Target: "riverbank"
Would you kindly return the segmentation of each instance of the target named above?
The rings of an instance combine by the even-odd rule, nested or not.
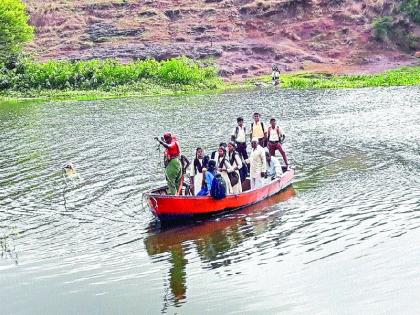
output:
[[[136,81],[128,75],[127,69],[117,76],[113,73],[108,73],[107,83],[97,84],[97,88],[91,88],[85,83],[74,83],[74,87],[68,87],[70,83],[53,83],[48,79],[36,88],[30,88],[28,82],[23,81],[24,89],[18,87],[20,77],[15,79],[16,88],[3,89],[0,93],[0,100],[20,100],[24,99],[53,100],[86,100],[131,97],[164,96],[169,96],[195,94],[220,93],[236,90],[247,90],[255,88],[271,87],[271,79],[269,75],[238,82],[231,82],[222,80],[213,67],[200,68],[197,64],[185,59],[176,59],[176,62],[170,61],[172,71],[163,72],[160,64],[158,70],[149,70],[149,75],[145,75]],[[410,66],[374,74],[335,74],[320,72],[307,72],[281,73],[281,88],[311,89],[328,88],[352,88],[375,87],[403,86],[420,85],[420,66]],[[64,82],[62,75],[52,71]],[[184,72],[184,76],[180,76],[180,72]],[[31,79],[40,82],[40,78],[35,79]],[[38,74],[39,78],[46,77]],[[92,82],[92,77],[87,81]],[[88,88],[82,88],[84,84]],[[57,88],[47,88],[53,86]],[[154,76],[150,75],[152,71]]]
[[[363,74],[338,74],[318,72],[306,72],[286,73],[281,76],[281,87],[286,88],[302,88],[306,89],[321,88],[353,88],[376,87],[401,86],[405,86],[420,85],[420,66],[413,66],[411,67],[406,67],[385,71],[381,73]],[[259,79],[260,81],[266,84],[271,83],[271,76],[265,76]]]

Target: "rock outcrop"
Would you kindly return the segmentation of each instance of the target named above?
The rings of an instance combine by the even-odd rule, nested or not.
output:
[[[285,71],[304,69],[329,69],[348,71],[359,68],[371,70],[386,68],[418,61],[413,55],[394,46],[374,40],[371,29],[372,20],[377,16],[377,2],[373,8],[369,0],[352,1],[300,0],[277,0],[269,1],[247,0],[144,0],[97,0],[93,3],[89,0],[67,1],[45,0],[26,0],[31,16],[31,23],[35,25],[37,30],[36,40],[30,47],[40,59],[56,58],[69,59],[117,58],[123,61],[148,58],[164,59],[184,55],[196,59],[213,58],[220,69],[220,74],[228,78],[240,78],[270,73],[272,64],[277,64]],[[382,10],[392,10],[392,2],[384,0]]]

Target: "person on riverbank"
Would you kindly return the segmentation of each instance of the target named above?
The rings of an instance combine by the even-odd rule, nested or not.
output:
[[[193,195],[197,195],[200,190],[201,190],[203,179],[203,169],[208,167],[209,158],[208,156],[204,154],[204,150],[200,147],[199,146],[196,150],[196,155],[191,165],[190,172],[190,188]]]
[[[273,65],[272,68],[272,82],[273,86],[279,86],[280,84],[280,72],[277,65]]]
[[[255,189],[262,186],[262,178],[264,178],[266,174],[266,161],[265,152],[263,148],[259,144],[258,138],[254,137],[251,141],[251,152],[249,160],[250,166],[250,171],[251,189]]]
[[[232,194],[233,190],[231,182],[228,173],[234,172],[234,171],[227,157],[226,150],[223,146],[221,146],[218,151],[218,158],[216,162],[217,170],[225,182],[226,184],[226,194]]]
[[[251,123],[251,128],[250,139],[257,138],[258,142],[258,144],[262,147],[266,147],[266,131],[263,122],[261,122],[261,115],[257,112],[256,111],[253,115],[254,121],[255,122]]]
[[[236,184],[233,184],[231,180],[232,186],[232,190],[234,194],[238,194],[242,192],[242,179],[240,173],[241,168],[242,169],[243,165],[241,157],[239,155],[236,151],[236,147],[235,142],[231,141],[228,145],[227,156],[230,164],[231,164],[233,171],[237,174],[238,180]]]
[[[288,160],[285,152],[282,146],[282,142],[284,141],[285,136],[283,131],[276,123],[276,119],[271,117],[270,121],[270,125],[267,132],[268,146],[269,151],[272,156],[276,156],[275,155],[276,150],[278,150],[282,156],[286,166],[288,166]]]
[[[175,136],[168,132],[166,132],[161,139],[155,138],[165,149],[164,157],[165,171],[166,178],[168,187],[168,195],[175,195],[179,194],[180,187],[182,179],[182,167],[180,159],[181,153],[181,149],[178,141]]]

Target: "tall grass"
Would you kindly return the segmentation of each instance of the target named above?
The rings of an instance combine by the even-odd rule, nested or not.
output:
[[[218,79],[217,70],[212,66],[201,67],[197,62],[183,57],[162,61],[158,61],[151,59],[124,64],[112,59],[103,60],[77,61],[51,60],[43,63],[28,59],[21,60],[12,68],[3,67],[0,73],[0,89],[6,90],[23,91],[30,89],[73,90],[108,90],[119,86],[136,84],[145,80],[164,86],[173,85],[180,86],[216,84]]]

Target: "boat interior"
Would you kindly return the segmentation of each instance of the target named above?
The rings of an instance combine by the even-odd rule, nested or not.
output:
[[[180,195],[185,196],[193,196],[191,192],[190,187],[188,183],[183,183],[183,187],[182,191]],[[167,190],[167,186],[162,186],[164,187],[156,188],[158,189],[152,191],[153,194],[163,195],[167,195],[168,194]],[[245,191],[250,190],[250,180],[248,177],[242,184],[242,191]]]
[[[182,190],[180,195],[185,196],[193,196],[191,192],[189,184],[188,184],[184,182]],[[166,195],[168,194],[167,190],[167,186],[164,186],[151,191],[154,194],[162,195]],[[242,184],[242,190],[243,192],[247,191],[251,189],[250,180],[248,176]],[[283,166],[282,165],[283,174],[287,171],[287,167]]]

